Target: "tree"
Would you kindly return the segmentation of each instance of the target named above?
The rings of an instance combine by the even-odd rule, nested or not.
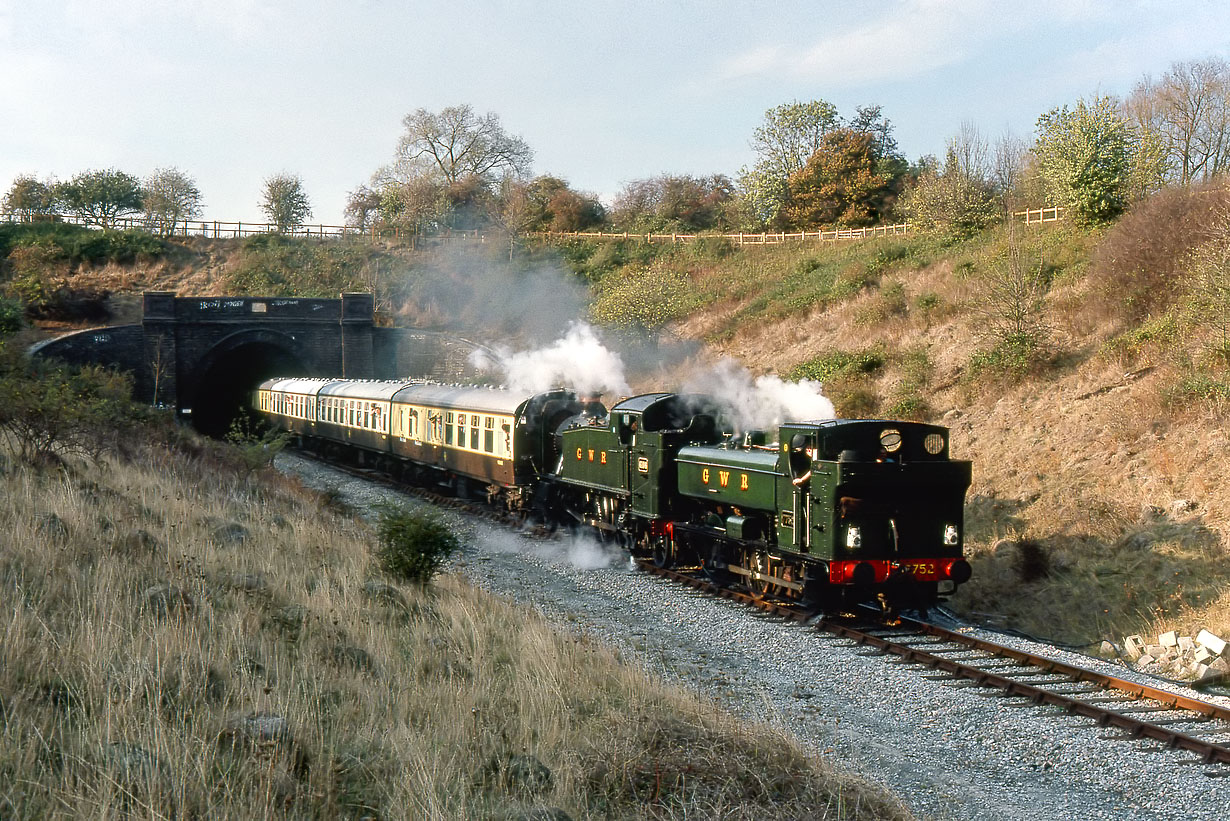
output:
[[[991,174],[988,143],[971,123],[963,123],[959,134],[948,141],[945,161],[942,168],[925,168],[916,183],[904,196],[901,209],[911,221],[920,226],[963,234],[981,229],[995,219],[998,211]]]
[[[346,225],[361,230],[366,230],[374,225],[380,214],[382,199],[380,192],[365,185],[361,185],[348,194],[347,201],[343,212]]]
[[[53,185],[42,182],[32,176],[23,175],[16,178],[4,198],[1,210],[18,216],[25,220],[29,220],[39,216],[54,214],[56,210]]]
[[[968,172],[955,148],[950,145],[942,171],[926,171],[914,187],[907,192],[902,201],[901,209],[910,221],[921,227],[938,229],[958,234],[972,233],[991,223],[999,212],[993,192],[986,180]]]
[[[477,176],[492,185],[503,171],[522,177],[527,176],[534,154],[522,138],[505,133],[497,114],[476,115],[471,106],[464,104],[445,108],[437,114],[421,108],[403,118],[404,131],[397,149],[397,159],[419,173],[438,173],[450,185],[468,176]]]
[[[1149,165],[1149,158],[1141,156],[1141,137],[1137,129],[1118,113],[1114,99],[1107,97],[1096,97],[1090,104],[1081,99],[1074,108],[1055,108],[1040,117],[1037,124],[1038,134],[1033,150],[1038,162],[1038,169],[1054,202],[1068,207],[1077,221],[1088,223],[1104,222],[1118,216],[1125,208],[1134,188],[1134,181],[1159,177],[1158,169]]]
[[[282,173],[266,178],[260,206],[270,223],[274,224],[279,232],[284,232],[291,228],[302,225],[304,221],[312,216],[312,210],[300,176]]]
[[[786,200],[789,177],[803,168],[819,147],[824,136],[842,125],[835,106],[823,100],[815,100],[804,103],[796,102],[777,106],[766,111],[763,124],[753,132],[751,146],[758,156],[752,169],[745,168],[740,171],[739,185],[746,217],[752,226],[766,225],[774,221]]]
[[[873,220],[889,213],[908,171],[908,164],[898,151],[891,122],[883,116],[881,106],[864,106],[856,108],[855,116],[846,123],[840,118],[834,106],[822,100],[784,104],[768,110],[763,124],[754,133],[751,145],[757,153],[757,161],[751,169],[743,168],[739,180],[739,190],[746,221],[754,227],[775,224],[779,227],[801,224],[796,221],[809,209],[796,200],[791,204],[803,179],[806,166],[822,151],[831,153],[853,134],[863,134],[864,151],[871,160],[871,176],[881,179],[879,186],[862,194],[864,210]],[[845,218],[862,224],[863,217],[856,217],[851,211]],[[815,161],[821,165],[830,164],[835,157]],[[861,182],[853,179],[846,181],[856,187]]]
[[[142,200],[149,228],[164,236],[173,234],[177,225],[200,215],[202,196],[193,179],[176,168],[163,168],[157,170],[145,180],[142,190]]]
[[[878,158],[874,149],[874,139],[871,134],[843,128],[826,134],[820,146],[804,167],[789,178],[787,200],[782,209],[782,220],[787,224],[804,229],[827,225],[858,226],[873,224],[879,216],[878,202],[891,181],[877,173]]]
[[[1124,104],[1125,111],[1141,131],[1157,133],[1178,182],[1184,185],[1209,179],[1230,169],[1230,64],[1219,57],[1199,61],[1174,63],[1157,83],[1147,78],[1139,82]]]
[[[88,171],[77,175],[71,181],[57,185],[54,190],[55,199],[62,204],[66,210],[77,215],[85,222],[100,225],[105,228],[111,228],[117,219],[140,212],[142,206],[141,183],[135,176],[113,169]]]
[[[641,232],[670,230],[687,231],[721,230],[733,227],[735,204],[735,187],[726,175],[717,174],[706,177],[696,177],[685,175],[662,175],[628,183],[616,197],[611,214],[612,221],[628,230]]]

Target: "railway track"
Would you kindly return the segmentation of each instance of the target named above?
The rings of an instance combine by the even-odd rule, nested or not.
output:
[[[1163,689],[1075,666],[917,620],[903,619],[894,626],[817,618],[814,612],[797,604],[755,596],[739,590],[721,587],[688,572],[657,567],[652,562],[640,562],[641,569],[708,593],[745,603],[790,620],[805,622],[826,635],[868,648],[870,652],[935,672],[927,677],[961,686],[985,687],[989,695],[1020,699],[1020,706],[1057,707],[1063,714],[1084,717],[1120,733],[1101,737],[1107,740],[1152,740],[1169,749],[1187,751],[1198,756],[1182,762],[1215,766],[1206,773],[1212,777],[1230,777],[1230,709]]]
[[[905,619],[894,625],[817,618],[814,611],[795,603],[718,585],[685,568],[666,569],[646,560],[636,563],[643,570],[711,595],[737,601],[788,620],[809,624],[823,634],[899,662],[924,668],[927,677],[957,686],[985,688],[988,695],[1017,699],[1020,707],[1057,707],[1063,715],[1080,716],[1118,733],[1101,737],[1107,740],[1149,740],[1168,748],[1192,753],[1197,757],[1180,761],[1185,763],[1211,765],[1210,777],[1230,777],[1230,709],[1166,690],[1083,668],[920,621]],[[521,528],[522,534],[535,538],[551,538],[550,532],[524,529],[524,519],[477,503],[398,482],[380,471],[328,461],[301,449],[301,454],[359,478],[392,487],[443,508],[476,516],[497,524]]]

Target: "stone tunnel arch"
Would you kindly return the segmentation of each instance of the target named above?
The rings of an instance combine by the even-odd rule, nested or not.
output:
[[[276,376],[308,376],[320,373],[312,362],[305,360],[303,346],[296,343],[289,335],[266,329],[253,329],[234,333],[215,344],[201,359],[193,371],[180,381],[182,393],[184,386],[191,386],[189,395],[181,397],[181,408],[189,409],[193,427],[205,435],[224,436],[236,417],[247,404],[251,393],[261,381]]]

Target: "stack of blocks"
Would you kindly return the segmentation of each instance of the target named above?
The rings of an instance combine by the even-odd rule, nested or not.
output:
[[[1230,655],[1228,642],[1207,630],[1201,630],[1196,637],[1179,635],[1176,630],[1159,635],[1156,644],[1148,644],[1141,635],[1126,636],[1124,643],[1124,655],[1138,669],[1209,683],[1227,679],[1230,675]]]

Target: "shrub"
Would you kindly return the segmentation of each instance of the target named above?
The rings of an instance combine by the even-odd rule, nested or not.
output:
[[[1150,317],[1159,315],[1174,305],[1184,290],[1187,267],[1193,251],[1210,238],[1210,216],[1230,205],[1230,186],[1187,189],[1168,189],[1139,204],[1108,230],[1091,257],[1090,278],[1093,286],[1092,309],[1117,320],[1122,325],[1134,325]]]
[[[447,523],[435,513],[418,513],[405,508],[388,505],[380,509],[377,529],[379,546],[376,555],[382,570],[395,578],[425,587],[439,571],[445,561],[460,548],[459,540]]]
[[[885,356],[880,350],[870,349],[859,352],[835,350],[818,356],[795,365],[787,374],[787,378],[794,381],[808,379],[825,383],[838,376],[871,375],[880,370],[885,364]]]
[[[0,337],[14,333],[22,328],[23,318],[23,308],[20,301],[14,299],[0,298]]]
[[[0,425],[0,431],[11,437],[22,460],[34,464],[54,462],[71,453],[93,458],[117,442],[117,435],[138,417],[137,408],[130,402],[131,378],[96,366],[73,370],[39,360],[22,360],[0,347]]]
[[[245,414],[239,414],[233,421],[225,437],[226,441],[232,444],[246,473],[251,474],[268,467],[272,465],[274,459],[289,443],[291,436],[289,432],[266,428],[262,430]]]
[[[654,334],[670,322],[687,314],[696,304],[697,298],[686,272],[671,268],[662,263],[647,267],[630,268],[602,283],[597,299],[591,307],[592,317],[598,322],[606,326],[626,331]]]

